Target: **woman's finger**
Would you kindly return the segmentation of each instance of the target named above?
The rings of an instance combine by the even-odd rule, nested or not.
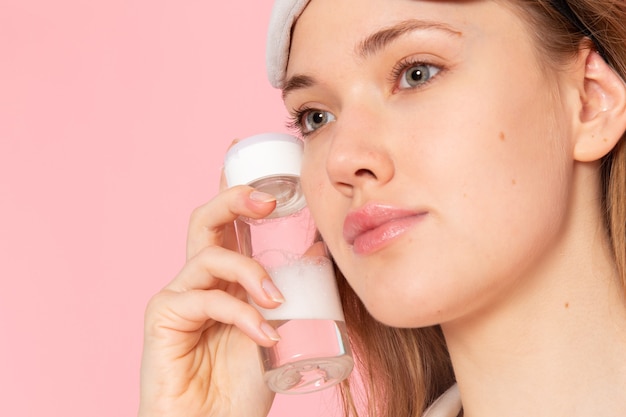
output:
[[[183,292],[191,290],[206,290],[216,288],[223,282],[237,283],[242,286],[255,302],[263,307],[270,308],[275,307],[284,301],[283,296],[273,283],[264,268],[254,260],[240,254],[218,246],[210,246],[201,250],[197,255],[190,259],[174,280],[165,289],[177,292]]]
[[[189,224],[187,246],[187,259],[191,258],[203,248],[211,245],[224,246],[225,225],[230,225],[240,216],[255,218],[261,218],[270,214],[275,207],[276,201],[272,195],[256,191],[252,188],[247,186],[236,186],[222,192],[206,204],[195,209],[191,217]]]
[[[229,325],[234,325],[258,344],[265,346],[272,346],[279,338],[275,329],[265,321],[257,310],[247,303],[220,290],[194,290],[180,293],[166,290],[156,295],[150,302],[148,308],[146,325],[151,327],[148,331],[152,337],[159,339],[161,335],[170,343],[195,343],[193,338],[189,338],[189,332],[194,332],[204,329],[208,323],[218,322]],[[176,332],[180,334],[179,341],[175,336]]]

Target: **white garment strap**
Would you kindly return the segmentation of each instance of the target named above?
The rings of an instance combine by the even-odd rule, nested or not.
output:
[[[460,414],[462,407],[460,393],[457,385],[455,384],[445,392],[427,409],[423,415],[423,417],[456,417]]]

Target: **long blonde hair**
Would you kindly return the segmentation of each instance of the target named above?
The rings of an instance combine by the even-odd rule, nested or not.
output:
[[[389,327],[375,321],[338,270],[338,286],[342,296],[348,330],[357,360],[358,377],[363,381],[351,380],[342,383],[341,392],[346,416],[357,416],[355,401],[367,403],[367,415],[374,417],[413,417],[421,415],[425,409],[455,381],[452,366],[440,326],[412,329],[402,329]],[[517,8],[519,15],[527,21],[535,37],[539,52],[544,58],[547,64],[557,66],[577,53],[586,35],[554,8],[548,0],[516,0],[505,2]],[[569,6],[601,47],[606,60],[621,77],[626,81],[626,0],[570,0]],[[614,149],[603,160],[601,166],[602,193],[607,230],[610,237],[617,269],[626,292],[626,133]]]

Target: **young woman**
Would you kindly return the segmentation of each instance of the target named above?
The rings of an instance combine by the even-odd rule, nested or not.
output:
[[[626,139],[626,3],[622,0],[459,0],[279,0],[270,27],[268,66],[272,83],[283,90],[284,101],[305,143],[303,187],[318,228],[337,264],[348,325],[366,395],[361,415],[395,417],[428,415],[478,417],[501,416],[626,416]],[[140,416],[265,416],[273,398],[261,379],[255,345],[271,346],[277,334],[244,300],[246,292],[262,307],[278,307],[282,298],[260,265],[234,252],[231,222],[239,215],[261,218],[273,210],[274,198],[245,187],[228,188],[194,212],[189,227],[188,262],[173,282],[150,301],[147,312]],[[343,387],[347,414],[356,412],[348,382]]]

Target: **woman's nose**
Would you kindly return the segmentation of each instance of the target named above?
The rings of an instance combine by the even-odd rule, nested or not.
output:
[[[384,118],[380,114],[376,116],[369,112],[361,111],[356,114],[349,115],[344,113],[335,127],[333,137],[326,161],[326,167],[329,178],[334,187],[343,194],[350,196],[358,189],[372,188],[384,185],[393,178],[395,170],[394,162],[390,153],[393,140],[385,136],[385,127]]]

